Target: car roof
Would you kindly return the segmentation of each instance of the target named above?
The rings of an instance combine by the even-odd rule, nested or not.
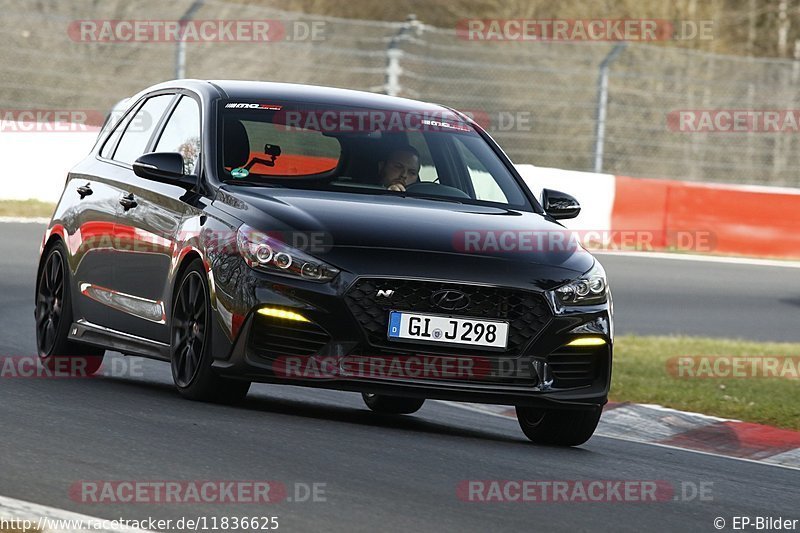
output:
[[[397,110],[402,111],[441,111],[446,109],[442,106],[409,99],[355,90],[302,84],[253,81],[214,80],[210,82],[223,89],[230,98],[252,99],[273,98],[279,98],[290,99],[298,102],[362,107]]]
[[[210,96],[214,93],[220,98],[268,103],[269,100],[286,100],[303,103],[336,106],[349,106],[376,109],[412,112],[438,112],[451,111],[446,106],[404,98],[348,89],[312,85],[277,82],[224,80],[173,80],[150,87],[142,92],[151,92],[155,90],[174,88],[184,88],[196,90]]]

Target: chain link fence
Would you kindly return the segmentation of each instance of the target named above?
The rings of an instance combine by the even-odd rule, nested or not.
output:
[[[3,15],[0,30],[4,45],[1,51],[0,109],[109,109],[116,101],[154,83],[175,77],[184,69],[187,77],[206,79],[251,79],[318,84],[393,94],[441,103],[470,113],[485,124],[515,162],[577,170],[596,170],[623,175],[716,182],[800,186],[800,132],[705,132],[677,131],[667,123],[669,115],[681,110],[800,110],[798,91],[799,61],[723,56],[663,45],[573,42],[496,42],[463,40],[453,29],[435,28],[413,19],[394,22],[352,20],[296,13],[255,5],[240,5],[220,0],[159,2],[148,0],[117,0],[85,2],[0,0]],[[192,42],[183,44],[172,42],[99,42],[78,40],[70,29],[79,20],[178,20],[188,15],[194,20],[279,20],[285,27],[322,25],[322,39],[292,39],[296,33],[268,43],[238,42]],[[607,92],[601,89],[601,65],[607,64]]]

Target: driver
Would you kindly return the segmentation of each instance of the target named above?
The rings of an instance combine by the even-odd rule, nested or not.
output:
[[[419,180],[420,162],[420,157],[418,151],[410,145],[405,145],[393,148],[388,154],[386,158],[378,163],[378,169],[381,184],[389,190],[399,192],[405,192],[407,186]]]

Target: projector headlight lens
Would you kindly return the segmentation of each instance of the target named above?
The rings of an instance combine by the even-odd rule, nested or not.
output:
[[[295,277],[311,281],[326,282],[333,280],[339,273],[338,269],[323,262],[270,236],[264,232],[260,232],[246,225],[242,225],[239,229],[237,235],[237,244],[240,254],[248,265],[255,269],[267,272]]]
[[[255,257],[258,263],[266,265],[272,260],[274,254],[272,249],[269,245],[261,244],[256,247]]]
[[[560,287],[553,292],[556,301],[560,304],[565,306],[586,305],[594,305],[606,303],[608,295],[608,286],[605,273],[601,265],[595,261],[593,267],[578,279]]]

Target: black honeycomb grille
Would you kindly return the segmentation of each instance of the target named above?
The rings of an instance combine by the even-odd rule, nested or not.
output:
[[[346,304],[373,346],[389,346],[387,335],[389,315],[390,310],[424,312],[481,318],[505,320],[509,322],[509,341],[506,353],[518,354],[546,327],[552,316],[548,305],[542,296],[531,292],[512,289],[429,281],[374,278],[361,278],[349,289],[345,296]],[[471,303],[459,311],[445,311],[432,304],[431,297],[434,292],[445,289],[458,290],[468,295]],[[378,291],[394,290],[391,297],[377,297]],[[428,350],[433,345],[427,345]]]

